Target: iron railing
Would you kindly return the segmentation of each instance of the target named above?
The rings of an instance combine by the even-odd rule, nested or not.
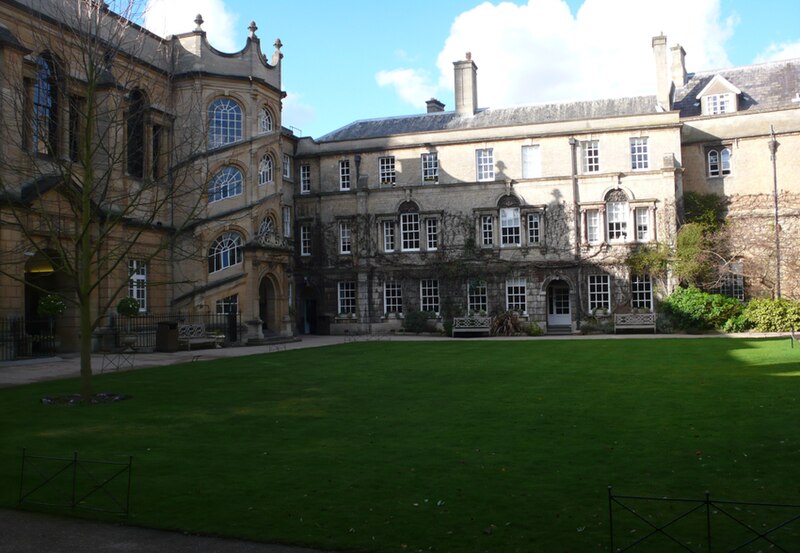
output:
[[[12,360],[31,357],[53,355],[57,350],[57,342],[54,321],[37,319],[27,319],[13,316],[0,318],[0,361]]]
[[[180,324],[203,324],[207,332],[219,333],[225,336],[224,344],[236,344],[241,343],[244,332],[240,313],[222,314],[206,314],[190,315],[177,313],[157,314],[148,313],[132,317],[128,317],[120,315],[109,315],[108,326],[115,335],[115,343],[117,347],[122,347],[120,340],[121,336],[129,333],[136,335],[136,341],[134,345],[135,349],[155,349],[158,326],[160,323],[172,322]]]
[[[610,547],[611,552],[640,551],[661,551],[751,552],[767,550],[786,552],[800,552],[800,505],[775,503],[722,500],[712,499],[708,492],[700,499],[616,495],[609,485],[608,492]]]
[[[129,456],[125,462],[117,462],[79,459],[78,453],[74,452],[72,457],[66,458],[31,455],[23,448],[18,505],[22,505],[89,510],[127,516],[130,511],[130,501],[132,466],[133,457]]]

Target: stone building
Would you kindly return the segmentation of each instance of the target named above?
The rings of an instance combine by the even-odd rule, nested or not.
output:
[[[297,144],[297,161],[302,177],[295,191],[296,231],[297,332],[366,332],[396,329],[408,311],[425,311],[440,323],[468,313],[515,311],[547,331],[574,331],[586,318],[633,311],[651,311],[674,284],[667,275],[632,274],[625,262],[632,251],[661,244],[671,246],[682,219],[683,191],[721,194],[728,202],[726,231],[731,235],[719,289],[735,296],[778,293],[776,270],[781,267],[784,295],[798,297],[798,159],[795,155],[800,127],[800,65],[795,61],[692,74],[686,72],[685,51],[677,44],[669,53],[664,35],[652,39],[658,88],[653,96],[499,109],[479,109],[477,67],[470,57],[454,63],[455,110],[444,111],[444,103],[431,98],[425,114],[358,121],[316,139],[303,138]],[[780,143],[773,174],[769,144]],[[776,263],[776,219],[782,261]],[[778,198],[775,204],[773,175],[778,183]]]
[[[253,22],[244,49],[229,55],[209,45],[199,15],[191,32],[165,38],[154,35],[99,2],[12,0],[0,3],[0,107],[4,139],[0,145],[0,179],[3,195],[0,241],[4,263],[0,282],[0,317],[36,319],[40,297],[52,291],[71,299],[78,298],[78,249],[91,248],[92,316],[100,319],[95,338],[98,346],[118,297],[135,296],[143,313],[187,316],[240,313],[244,340],[291,334],[290,305],[292,264],[293,135],[281,126],[281,40],[270,58],[265,57]],[[63,349],[77,348],[78,306],[73,306],[59,319],[58,330]],[[82,227],[84,213],[90,222]]]

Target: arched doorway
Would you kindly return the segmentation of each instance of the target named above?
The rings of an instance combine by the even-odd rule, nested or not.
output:
[[[309,285],[304,285],[300,293],[301,307],[301,316],[298,321],[298,329],[301,334],[317,334],[322,332],[319,326],[318,303],[318,294],[315,288]]]
[[[60,335],[65,333],[69,334],[68,329],[63,328],[63,317],[46,318],[39,315],[38,308],[41,299],[51,293],[58,293],[62,295],[66,285],[64,275],[56,270],[58,255],[54,252],[37,252],[28,259],[25,264],[24,310],[25,330],[26,335],[33,337],[31,354],[50,353],[56,349],[56,344],[62,342]],[[73,347],[70,342],[66,346]]]
[[[264,276],[259,285],[259,317],[262,322],[262,330],[265,337],[277,334],[279,334],[278,318],[275,287],[269,276]]]
[[[570,327],[572,323],[570,292],[570,286],[565,280],[554,280],[547,286],[547,298],[548,314],[547,319],[548,329],[563,327]]]

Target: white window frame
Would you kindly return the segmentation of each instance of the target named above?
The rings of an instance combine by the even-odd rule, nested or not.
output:
[[[274,165],[271,155],[265,154],[261,159],[259,165],[259,185],[264,185],[274,181],[273,173],[273,169]]]
[[[511,278],[506,280],[506,310],[516,312],[523,315],[527,315],[527,299],[526,280],[523,276],[516,278]]]
[[[350,191],[351,187],[351,179],[350,164],[350,160],[339,160],[339,183],[340,191]]]
[[[528,244],[534,246],[542,244],[542,212],[531,212],[527,214],[527,236]]]
[[[582,158],[582,172],[585,174],[600,173],[600,163],[599,140],[588,140],[581,142]]]
[[[438,153],[436,152],[421,153],[421,162],[422,184],[437,184],[439,177],[439,168]]]
[[[243,193],[244,183],[244,177],[242,171],[237,167],[233,165],[228,165],[223,167],[215,173],[209,182],[208,189],[208,204],[239,196]]]
[[[396,224],[394,220],[386,220],[382,222],[383,240],[383,250],[388,253],[396,251]]]
[[[586,239],[588,243],[593,244],[601,243],[603,240],[602,232],[601,213],[599,209],[586,210]]]
[[[215,301],[215,311],[217,315],[237,314],[239,307],[238,294],[234,294],[217,300]]]
[[[652,280],[650,275],[631,275],[630,279],[631,295],[631,307],[635,309],[645,309],[652,312],[653,305]]]
[[[649,169],[649,152],[648,137],[637,137],[630,139],[631,159],[631,169],[635,171],[638,170],[645,170]]]
[[[302,164],[300,167],[300,194],[309,194],[311,191],[311,168],[309,164]]]
[[[384,282],[384,315],[393,314],[403,314],[402,288],[401,283],[393,280]]]
[[[467,286],[467,306],[469,314],[488,313],[488,296],[487,285],[485,281],[477,281],[475,282],[469,282]]]
[[[519,247],[521,244],[521,219],[519,207],[500,208],[500,213],[501,247]]]
[[[528,179],[539,178],[542,176],[541,169],[541,151],[539,145],[526,145],[521,147],[522,167],[522,178]]]
[[[291,206],[283,206],[282,211],[283,234],[285,238],[290,238],[292,234],[292,227],[291,210],[292,210]]]
[[[729,176],[732,172],[731,167],[731,150],[727,147],[709,149],[707,153],[707,169],[709,177]]]
[[[141,314],[147,312],[147,293],[148,265],[144,260],[130,259],[128,263],[129,284],[128,291],[128,297],[136,299],[139,305],[138,309]]]
[[[414,212],[402,213],[400,217],[401,251],[406,252],[420,251],[420,226],[419,213]]]
[[[606,221],[607,235],[609,242],[623,242],[627,240],[628,234],[627,223],[629,206],[627,202],[607,202],[605,211],[606,215]]]
[[[340,281],[337,285],[337,307],[339,315],[352,316],[356,315],[357,299],[357,286],[355,281]]]
[[[262,106],[260,110],[259,117],[259,132],[263,134],[273,131],[273,122],[271,113],[266,106]]]
[[[434,312],[438,317],[439,311],[439,283],[437,279],[422,279],[420,282],[420,311],[427,312]]]
[[[340,221],[339,226],[339,253],[343,255],[348,255],[352,254],[352,236],[350,223],[346,221]]]
[[[479,182],[494,181],[495,177],[494,166],[493,148],[475,149],[476,163],[476,180]]]
[[[494,215],[483,215],[480,217],[481,247],[490,247],[494,246]]]
[[[311,256],[311,226],[307,224],[301,224],[299,230],[300,255],[304,257]]]
[[[636,237],[636,242],[649,242],[651,238],[650,228],[651,224],[651,210],[647,207],[634,207],[634,218]]]
[[[598,309],[604,309],[610,312],[611,302],[611,289],[610,276],[606,274],[595,274],[593,275],[588,275],[588,282],[587,295],[589,312],[591,313]]]
[[[292,158],[287,154],[283,154],[282,173],[283,178],[288,179],[292,179]]]
[[[732,111],[732,95],[729,93],[718,94],[710,95],[706,97],[706,115],[719,115],[729,113]]]
[[[439,238],[438,225],[438,219],[434,218],[429,218],[425,220],[426,232],[426,249],[429,251],[434,251],[438,249]]]
[[[396,184],[396,165],[395,156],[383,156],[379,158],[379,180],[381,185],[392,185]]]

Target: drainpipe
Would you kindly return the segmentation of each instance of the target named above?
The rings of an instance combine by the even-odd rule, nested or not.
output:
[[[578,141],[573,137],[569,137],[569,143],[571,150],[571,174],[573,201],[574,231],[574,253],[576,261],[580,259],[580,214],[579,201],[580,203],[577,170],[577,153]]]
[[[776,158],[777,151],[780,144],[776,139],[773,125],[771,127],[770,138],[768,145],[770,150],[773,175],[774,220],[775,240],[776,262],[776,298],[781,299],[781,262],[780,239],[779,210],[779,202],[777,176]]]

